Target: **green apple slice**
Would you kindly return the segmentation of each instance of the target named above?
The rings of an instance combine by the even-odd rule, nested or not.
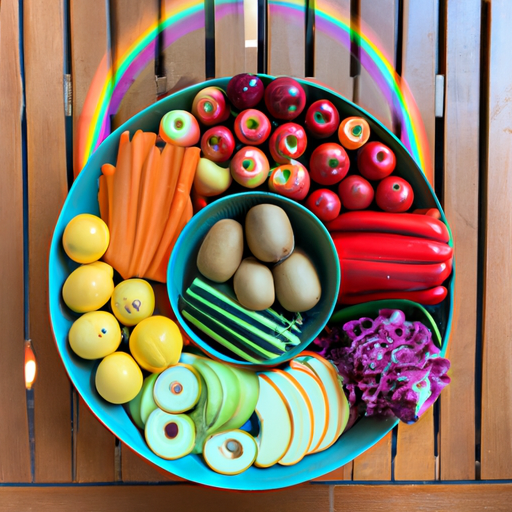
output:
[[[252,371],[234,367],[230,367],[237,379],[239,391],[239,398],[238,405],[231,419],[221,427],[224,430],[229,430],[238,429],[245,424],[254,413],[258,399],[259,393],[259,380],[257,374]]]
[[[222,402],[217,416],[214,422],[208,430],[209,434],[219,431],[219,429],[227,430],[224,426],[234,415],[238,407],[240,399],[240,389],[237,377],[228,365],[214,360],[205,359],[204,364],[208,365],[216,374],[221,384]]]
[[[336,370],[330,362],[316,353],[307,351],[303,353],[291,361],[290,365],[294,368],[296,363],[301,364],[319,377],[326,391],[331,412],[333,412],[328,432],[320,445],[314,452],[315,453],[327,449],[337,440],[344,430],[348,422],[350,411],[349,403],[344,392]]]
[[[249,433],[239,430],[232,430],[214,434],[208,437],[204,446],[203,455],[206,463],[212,470],[225,475],[234,475],[239,474],[248,469],[255,461],[258,451],[256,440]]]
[[[280,389],[285,399],[292,422],[292,439],[287,451],[278,463],[282,465],[290,465],[298,463],[307,453],[311,444],[313,432],[313,412],[311,402],[305,391],[295,378],[283,371],[278,369],[273,369],[265,372],[265,376],[271,380]]]
[[[259,420],[260,428],[256,441],[258,448],[258,453],[254,465],[261,468],[269,467],[277,463],[285,454],[291,442],[292,434],[292,427],[291,418],[283,395],[277,386],[265,374],[259,374],[259,395],[255,410],[257,416]]]
[[[201,391],[201,381],[198,371],[191,366],[183,363],[178,363],[177,365],[169,367],[160,374],[155,383],[153,391],[153,396],[156,403],[161,409],[169,413],[178,414],[185,412],[193,408],[197,403],[199,399]]]
[[[329,426],[330,415],[328,397],[326,392],[319,378],[315,375],[302,368],[296,368],[288,367],[284,370],[295,378],[303,388],[310,400],[313,411],[313,432],[311,444],[308,453],[311,453],[318,448],[325,437]]]
[[[158,407],[153,398],[153,393],[154,385],[159,375],[158,373],[154,373],[147,376],[144,380],[143,385],[141,391],[140,414],[141,420],[143,425],[145,425],[148,418],[151,413]]]
[[[168,460],[172,460],[180,458],[189,454],[194,446],[195,442],[195,427],[193,421],[186,415],[182,414],[178,415],[170,414],[157,408],[149,416],[146,422],[145,429],[145,435],[146,441],[151,450],[157,455]]]

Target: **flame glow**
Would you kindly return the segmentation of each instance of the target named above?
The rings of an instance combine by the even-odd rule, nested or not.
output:
[[[37,373],[37,367],[35,355],[31,344],[30,340],[26,340],[24,348],[24,367],[25,385],[27,390],[31,389],[35,381]]]

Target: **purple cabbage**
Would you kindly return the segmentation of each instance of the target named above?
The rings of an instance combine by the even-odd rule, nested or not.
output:
[[[419,321],[408,321],[402,311],[394,309],[381,309],[376,319],[362,318],[345,323],[341,328],[336,326],[326,335],[322,335],[315,340],[315,344],[322,348],[321,355],[334,362],[343,378],[349,401],[353,408],[364,403],[366,415],[395,416],[405,423],[413,423],[434,403],[441,391],[451,381],[447,373],[450,366],[450,361],[439,356],[440,352],[433,342],[431,331]]]

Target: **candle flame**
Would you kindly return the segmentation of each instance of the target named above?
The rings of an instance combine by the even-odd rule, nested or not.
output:
[[[35,381],[37,373],[37,367],[35,355],[30,340],[25,340],[25,350],[24,355],[25,363],[24,367],[25,373],[25,381],[26,389],[30,390],[32,387]]]

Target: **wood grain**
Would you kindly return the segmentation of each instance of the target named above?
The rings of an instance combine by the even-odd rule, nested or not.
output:
[[[38,377],[35,389],[35,477],[37,482],[68,482],[71,478],[70,386],[56,349],[49,323],[47,290],[48,286],[48,251],[54,227],[67,192],[66,156],[63,93],[63,39],[54,35],[63,33],[63,18],[62,5],[57,2],[42,3],[30,0],[24,3],[24,52],[26,80],[27,146],[29,217],[28,222],[29,257],[29,326],[30,334],[37,357]]]
[[[98,73],[105,74],[111,61],[110,54],[110,44],[108,36],[107,0],[70,0],[70,28],[71,50],[71,66],[73,90],[73,121],[74,175],[77,176],[82,167],[79,157],[82,147],[85,143],[85,135],[81,132],[81,128],[84,123],[89,123],[93,113],[82,111],[94,77]]]
[[[142,483],[153,482],[182,481],[182,479],[160,470],[155,466],[147,462],[125,445],[122,445],[122,479],[124,483],[137,482],[144,482]]]
[[[395,68],[396,26],[397,0],[380,0],[377,9],[375,3],[370,0],[360,0],[360,29],[380,50],[386,57],[391,66]],[[374,76],[361,64],[360,73],[356,78],[357,84],[355,90],[354,101],[374,116],[393,132],[393,113],[380,85],[376,82]]]
[[[479,224],[478,213],[479,198],[480,62],[480,40],[481,2],[477,0],[463,2],[447,2],[446,61],[446,77],[444,157],[444,210],[451,227],[454,240],[456,264],[455,307],[449,350],[451,384],[443,391],[440,401],[440,479],[445,480],[471,480],[475,478],[475,364],[477,333],[477,315],[478,237]]]
[[[244,4],[243,0],[239,0],[228,2],[216,0],[215,3],[215,67],[216,77],[232,76],[239,73],[245,72],[246,67],[245,62],[245,38],[244,15]]]
[[[23,368],[24,362],[24,279],[23,264],[24,260],[23,195],[23,176],[21,119],[23,102],[19,55],[19,3],[14,0],[4,0],[0,13],[0,154],[2,158],[2,170],[0,174],[0,237],[0,279],[2,295],[6,297],[2,309],[3,318],[2,327],[3,342],[0,354],[0,410],[3,419],[0,423],[0,482],[26,482],[31,480],[25,388]]]
[[[110,0],[113,32],[112,41],[112,63],[115,74],[119,71],[122,61],[127,57],[127,53],[133,44],[138,41],[147,30],[158,23],[158,5],[157,1],[123,0]],[[157,97],[157,89],[155,75],[155,65],[156,45],[154,46],[152,58],[147,59],[147,64],[133,79],[112,119],[112,131],[116,128],[142,110],[156,101]]]
[[[163,50],[161,54],[161,60],[163,68],[163,73],[166,78],[166,92],[169,94],[185,87],[205,80],[206,76],[205,58],[205,27],[204,8],[200,8],[186,20],[173,23],[163,33]],[[162,20],[173,19],[179,11],[187,7],[188,0],[162,0]]]
[[[422,118],[430,147],[431,161],[435,162],[435,90],[436,58],[438,35],[437,31],[439,0],[426,1],[420,0],[403,0],[403,28],[402,76],[408,83]]]
[[[433,408],[429,408],[415,424],[409,425],[401,422],[398,426],[397,445],[397,451],[394,463],[394,478],[398,481],[405,481],[409,480],[420,481],[432,481],[436,479],[436,462],[434,448],[435,438],[434,440]]]
[[[350,22],[350,0],[315,0],[316,17],[315,28],[314,76],[321,82],[334,89],[351,101],[353,97],[354,80],[350,75],[350,36],[349,32]],[[342,25],[337,27],[335,20],[341,20]]]
[[[510,320],[510,291],[512,287],[512,268],[510,264],[512,252],[512,208],[509,199],[512,193],[511,163],[512,159],[512,69],[510,65],[510,50],[508,42],[511,35],[508,21],[512,15],[512,6],[510,2],[497,0],[491,3],[489,53],[487,119],[488,127],[485,160],[487,187],[487,196],[485,204],[486,232],[483,330],[482,420],[481,443],[481,474],[483,479],[512,478],[512,446],[510,434],[512,430],[512,356],[509,342],[512,338],[512,326]]]
[[[353,477],[353,481],[385,481],[391,479],[392,431],[375,445],[354,460]]]
[[[272,0],[268,0],[268,73],[272,75],[287,75],[299,77],[305,77],[305,0],[296,0],[287,4]]]

